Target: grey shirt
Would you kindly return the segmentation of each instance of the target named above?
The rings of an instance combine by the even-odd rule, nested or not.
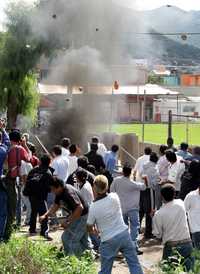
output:
[[[112,182],[110,191],[112,192],[116,192],[118,195],[120,199],[122,209],[122,213],[124,214],[133,209],[139,209],[140,191],[146,189],[146,185],[143,183],[132,181],[130,178],[122,176],[123,177],[118,177],[114,179],[113,184]]]
[[[159,173],[158,168],[156,164],[150,161],[143,166],[142,174],[143,176],[147,176],[148,183],[148,187],[155,190],[156,185],[159,184],[160,180],[159,177]]]

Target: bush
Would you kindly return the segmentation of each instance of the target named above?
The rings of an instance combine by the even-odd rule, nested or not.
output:
[[[85,253],[81,258],[72,257],[68,257],[64,256],[63,252],[59,252],[55,246],[46,243],[41,240],[41,241],[34,242],[24,238],[18,238],[14,237],[6,244],[0,244],[0,274],[53,274],[95,274],[96,272],[92,257],[89,253]]]

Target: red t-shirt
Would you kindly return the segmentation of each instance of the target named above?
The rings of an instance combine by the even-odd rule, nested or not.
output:
[[[30,160],[30,156],[26,150],[21,146],[19,145],[18,145],[11,147],[11,148],[8,154],[8,165],[9,173],[10,177],[15,178],[20,175],[20,171],[21,161],[24,160],[25,162],[29,162]]]
[[[34,155],[33,155],[30,162],[31,162],[32,166],[35,167],[40,165],[40,160]]]

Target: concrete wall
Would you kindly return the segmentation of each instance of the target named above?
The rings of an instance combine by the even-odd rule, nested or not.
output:
[[[113,133],[106,133],[102,134],[102,140],[108,149],[114,144],[118,144],[119,146],[123,148],[122,150],[121,148],[119,154],[119,158],[120,160],[122,165],[128,162],[129,163],[133,165],[135,164],[135,160],[131,157],[129,156],[131,155],[132,156],[136,159],[144,153],[144,148],[148,146],[149,147],[151,147],[154,152],[159,153],[159,149],[160,145],[158,144],[146,143],[142,144],[144,143],[139,142],[138,138],[139,137],[134,134],[128,134],[120,135]],[[130,155],[129,155],[123,150],[124,148]]]

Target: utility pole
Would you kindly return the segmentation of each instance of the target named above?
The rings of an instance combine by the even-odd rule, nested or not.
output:
[[[172,112],[173,111],[169,110],[168,115],[168,138],[172,138]]]
[[[146,114],[146,90],[144,90],[143,106],[143,108],[142,115],[143,113],[142,118],[142,142],[144,145],[145,133],[145,128]]]

